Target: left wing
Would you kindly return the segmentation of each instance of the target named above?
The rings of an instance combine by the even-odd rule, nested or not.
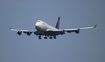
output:
[[[83,30],[95,28],[97,25],[91,27],[87,27],[79,28],[68,29],[64,29],[64,31],[69,33],[74,32],[76,32],[78,34],[80,30]]]

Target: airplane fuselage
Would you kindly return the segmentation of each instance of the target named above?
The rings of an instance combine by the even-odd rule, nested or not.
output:
[[[46,31],[51,30],[51,31],[55,30],[59,30],[57,29],[56,28],[51,26],[44,22],[40,20],[38,20],[35,25],[36,30],[41,31]]]

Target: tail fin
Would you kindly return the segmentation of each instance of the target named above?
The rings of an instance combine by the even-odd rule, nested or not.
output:
[[[58,18],[55,28],[59,29],[60,21],[60,17],[58,17]]]

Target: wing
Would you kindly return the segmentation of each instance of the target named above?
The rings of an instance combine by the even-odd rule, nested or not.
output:
[[[38,30],[24,30],[14,29],[10,28],[11,31],[14,31],[19,32],[17,31],[26,32],[36,32]]]
[[[17,32],[18,35],[21,35],[23,33],[21,32],[28,34],[26,35],[31,35],[31,34],[36,32],[38,30],[24,30],[14,29],[10,28],[11,31],[13,31]]]
[[[31,30],[24,30],[14,29],[10,28],[11,31],[17,32],[18,35],[21,35],[23,33],[27,34],[28,36],[32,34],[33,33],[36,35],[48,35],[46,36],[55,35],[59,35],[59,33],[63,30],[53,30],[53,31],[48,29],[47,31],[43,31]]]
[[[74,32],[76,32],[78,34],[80,30],[83,30],[95,28],[97,25],[89,27],[78,28],[68,29],[64,29],[64,31],[69,33]]]
[[[94,25],[96,26],[88,27],[78,28],[68,29],[64,29],[56,30],[48,29],[47,31],[43,32],[43,35],[50,35],[48,36],[53,35],[61,35],[65,34],[65,32],[69,33],[74,32],[78,34],[80,31],[81,30],[91,29],[96,27],[98,25]]]

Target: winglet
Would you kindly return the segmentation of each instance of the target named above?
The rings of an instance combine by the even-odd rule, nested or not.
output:
[[[58,17],[58,18],[55,28],[59,29],[60,21],[60,17]]]
[[[95,25],[94,27],[95,29],[97,25]]]
[[[11,26],[10,29],[12,29]]]

